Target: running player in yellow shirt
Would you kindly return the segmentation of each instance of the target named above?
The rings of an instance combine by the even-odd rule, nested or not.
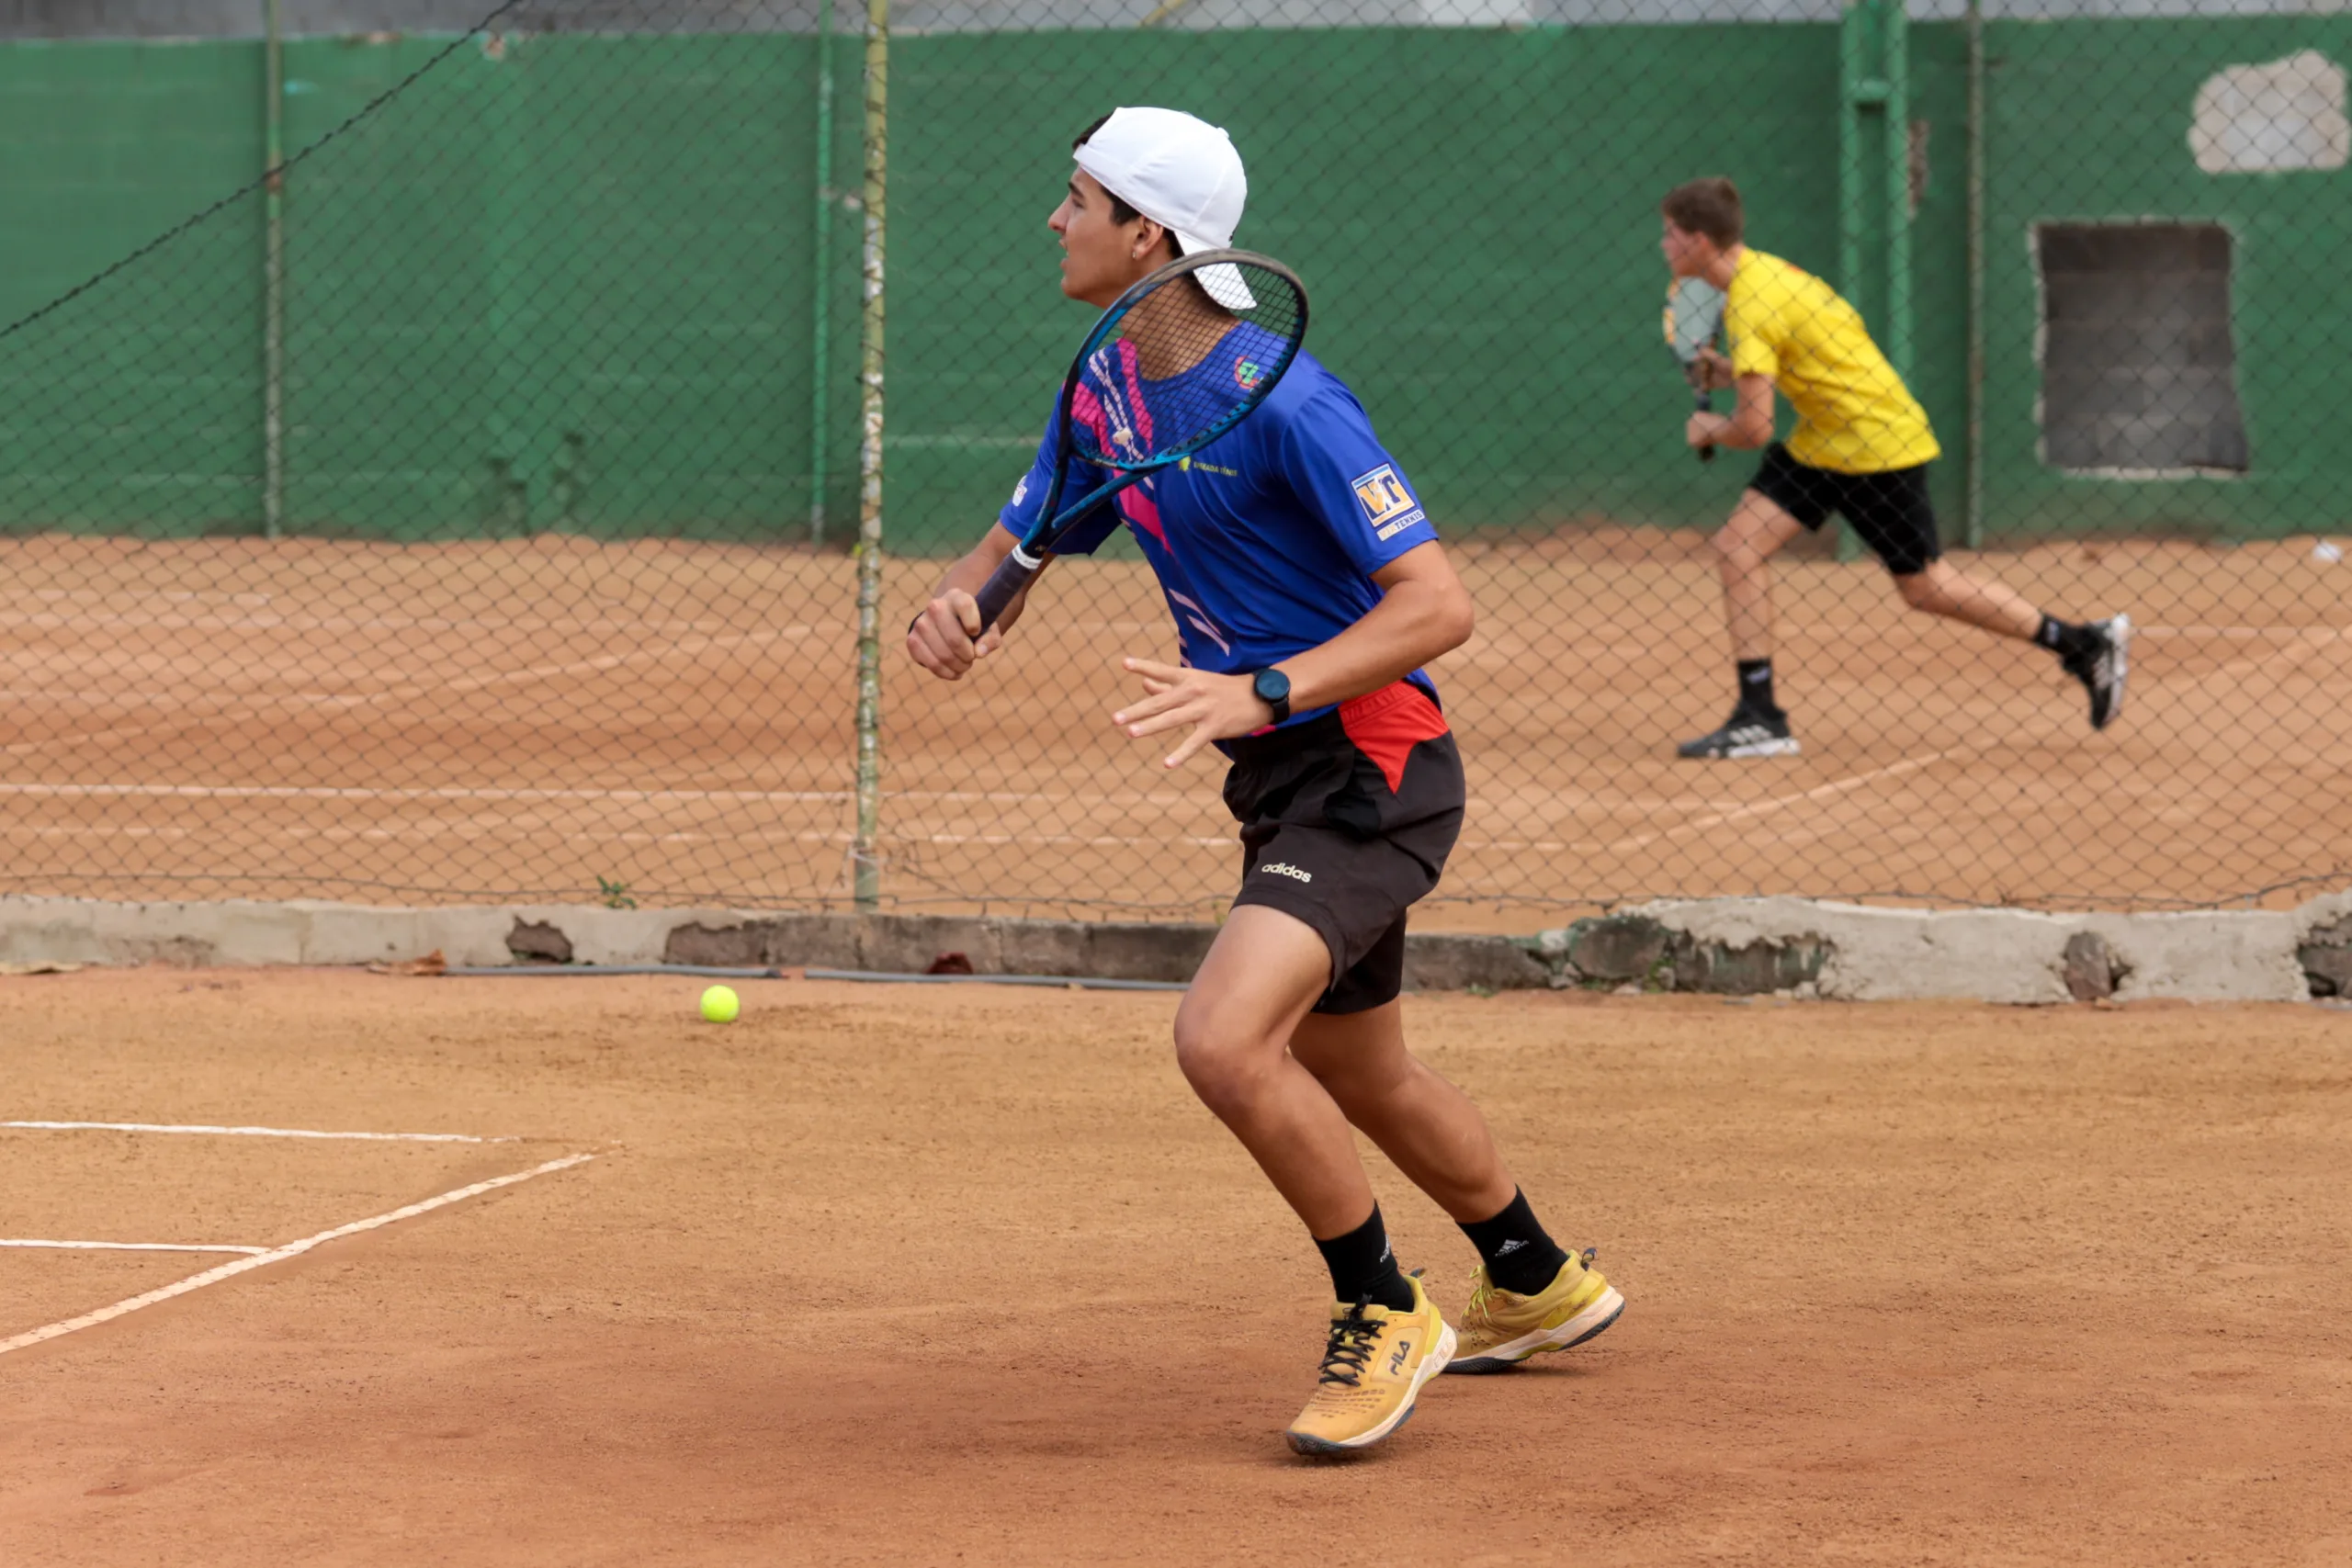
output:
[[[1736,388],[1735,413],[1692,412],[1685,427],[1689,446],[1765,449],[1762,463],[1714,541],[1737,673],[1736,706],[1724,727],[1678,748],[1683,758],[1718,759],[1792,755],[1801,748],[1773,692],[1770,560],[1802,530],[1818,530],[1833,513],[1843,514],[1886,568],[1907,605],[2048,648],[2089,693],[2091,725],[2105,728],[2123,705],[2132,626],[2127,615],[2083,624],[2057,621],[2002,584],[1966,575],[1942,558],[1927,484],[1927,465],[1940,453],[1924,412],[1866,333],[1857,310],[1821,281],[1776,256],[1745,247],[1741,197],[1728,179],[1701,179],[1679,186],[1664,198],[1662,251],[1674,276],[1703,278],[1726,293],[1724,325],[1728,358],[1710,351],[1702,360],[1709,386]],[[1774,441],[1776,390],[1795,407],[1798,422],[1786,445]]]

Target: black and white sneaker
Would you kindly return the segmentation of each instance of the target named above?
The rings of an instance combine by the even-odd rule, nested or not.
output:
[[[2128,677],[2128,651],[2133,630],[2129,615],[2118,615],[2110,619],[2092,624],[2089,629],[2100,635],[2099,647],[2084,658],[2066,661],[2065,669],[2083,682],[2090,697],[2090,717],[2094,729],[2104,729],[2122,709]]]
[[[1792,734],[1784,713],[1763,715],[1736,709],[1729,721],[1715,732],[1679,744],[1677,754],[1683,759],[1720,760],[1792,756],[1801,753],[1801,745]]]

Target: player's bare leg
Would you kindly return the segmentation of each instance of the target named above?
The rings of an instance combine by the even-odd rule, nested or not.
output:
[[[1448,1371],[1502,1371],[1532,1355],[1579,1344],[1607,1328],[1623,1310],[1623,1299],[1591,1265],[1593,1254],[1567,1255],[1542,1231],[1497,1150],[1486,1121],[1465,1094],[1412,1055],[1403,1039],[1400,1002],[1344,1015],[1307,1015],[1292,1039],[1291,1052],[1328,1089],[1352,1123],[1366,1134],[1411,1180],[1455,1219],[1487,1259],[1474,1276],[1471,1300],[1460,1322],[1456,1352]]]
[[[1179,1065],[1202,1100],[1233,1131],[1310,1230],[1331,1271],[1337,1299],[1314,1395],[1286,1434],[1300,1453],[1348,1452],[1381,1442],[1408,1417],[1420,1388],[1452,1359],[1454,1337],[1416,1279],[1399,1273],[1347,1120],[1330,1093],[1289,1051],[1290,1039],[1331,982],[1331,954],[1321,935],[1298,918],[1262,905],[1234,908],[1180,1007],[1175,1031]]]
[[[1307,1015],[1293,1037],[1290,1051],[1328,1089],[1352,1123],[1366,1134],[1404,1174],[1449,1213],[1491,1259],[1477,1270],[1449,1371],[1501,1371],[1532,1355],[1578,1344],[1607,1328],[1623,1310],[1623,1298],[1591,1267],[1592,1254],[1565,1255],[1541,1232],[1497,1149],[1484,1118],[1465,1094],[1411,1055],[1403,1039],[1400,1002],[1346,1015]],[[1540,1238],[1541,1253],[1532,1253],[1521,1228]]]
[[[1718,730],[1682,744],[1677,753],[1686,759],[1747,758],[1793,755],[1800,750],[1772,690],[1773,619],[1770,559],[1803,531],[1803,525],[1781,506],[1753,489],[1743,492],[1733,514],[1712,540],[1723,587],[1726,621],[1741,688],[1731,718]]]
[[[1366,1134],[1404,1175],[1458,1222],[1482,1221],[1500,1213],[1519,1190],[1498,1151],[1482,1114],[1463,1092],[1411,1055],[1404,1041],[1400,1000],[1352,1014],[1305,1016],[1292,1034],[1289,1052],[1332,1098],[1348,1121]]]
[[[1373,1195],[1344,1113],[1329,1091],[1288,1051],[1288,1042],[1331,980],[1331,957],[1322,937],[1303,920],[1265,906],[1241,906],[1232,910],[1181,1005],[1174,1028],[1179,1065],[1197,1096],[1238,1137],[1317,1239],[1336,1237],[1364,1223],[1374,1206]]]
[[[2047,615],[2019,594],[1995,581],[1968,576],[1940,558],[1918,572],[1894,579],[1903,598],[1912,608],[1957,620],[2009,637],[2034,642],[2057,653],[2064,669],[2083,683],[2090,698],[2090,715],[2094,728],[2103,728],[2120,709],[2128,673],[2128,651],[2132,627],[2127,615],[2086,624],[2064,623]]]
[[[1968,576],[1943,558],[1930,562],[1920,571],[1893,579],[1905,603],[1913,609],[1959,621],[1999,635],[2031,641],[2043,618],[2041,612],[2023,596],[1999,583]]]
[[[1803,525],[1781,506],[1755,491],[1746,491],[1731,517],[1712,539],[1723,586],[1726,621],[1736,660],[1770,660],[1774,651],[1770,558],[1803,531]]]

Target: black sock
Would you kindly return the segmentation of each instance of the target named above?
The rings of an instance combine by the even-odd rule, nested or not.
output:
[[[1414,1303],[1412,1288],[1397,1268],[1387,1239],[1381,1213],[1376,1204],[1369,1219],[1354,1230],[1329,1240],[1317,1239],[1316,1245],[1330,1272],[1337,1301],[1351,1303],[1363,1300],[1398,1311],[1409,1311]]]
[[[1737,660],[1738,708],[1744,712],[1776,716],[1781,713],[1774,696],[1772,661],[1769,657],[1764,659]]]
[[[2100,641],[2099,635],[2089,626],[2064,622],[2044,614],[2032,639],[2038,644],[2057,653],[2064,661],[2079,661],[2096,652]]]
[[[1513,1201],[1498,1213],[1484,1221],[1462,1223],[1460,1227],[1477,1249],[1487,1268],[1489,1281],[1500,1288],[1524,1296],[1539,1293],[1551,1284],[1569,1258],[1536,1220],[1522,1192],[1515,1190]]]

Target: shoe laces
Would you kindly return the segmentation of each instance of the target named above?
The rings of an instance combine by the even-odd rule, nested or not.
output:
[[[1385,1322],[1369,1317],[1370,1296],[1360,1297],[1345,1314],[1333,1322],[1320,1367],[1319,1382],[1361,1387],[1361,1376],[1370,1359]]]
[[[1465,1325],[1474,1319],[1486,1320],[1490,1298],[1502,1289],[1493,1283],[1485,1267],[1481,1266],[1474,1271],[1472,1295],[1463,1316]],[[1569,1256],[1588,1271],[1592,1269],[1597,1260],[1597,1247],[1589,1246],[1579,1251],[1572,1252]]]
[[[1463,1321],[1465,1327],[1475,1321],[1487,1320],[1488,1300],[1496,1289],[1482,1266],[1474,1270],[1472,1293],[1463,1314]]]

